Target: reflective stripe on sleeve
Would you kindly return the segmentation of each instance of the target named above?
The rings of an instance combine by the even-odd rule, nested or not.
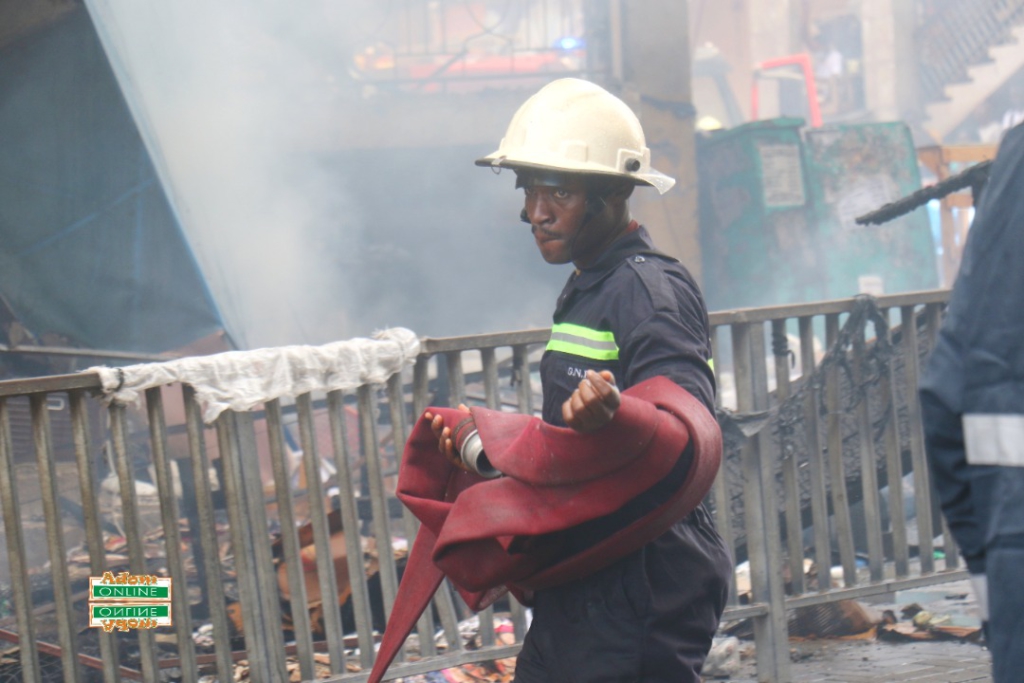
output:
[[[986,465],[1024,467],[1024,414],[966,414],[962,418],[967,462],[973,465]]]
[[[619,356],[619,349],[615,341],[614,334],[609,331],[600,331],[569,323],[561,323],[553,326],[550,339],[547,345],[547,350],[556,351],[596,360],[617,360]]]

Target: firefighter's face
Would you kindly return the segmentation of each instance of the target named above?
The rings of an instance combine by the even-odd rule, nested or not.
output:
[[[534,238],[543,258],[549,263],[558,264],[572,262],[579,267],[586,267],[594,263],[604,250],[627,229],[629,222],[628,210],[626,203],[632,191],[632,184],[586,177],[574,174],[540,171],[522,171],[517,174],[517,185],[525,191],[525,218],[530,224]],[[588,214],[588,190],[594,197]]]
[[[526,181],[523,188],[525,193],[525,211],[540,253],[546,262],[554,264],[563,264],[571,261],[583,245],[577,236],[586,216],[587,191],[583,179],[565,176],[555,184]]]

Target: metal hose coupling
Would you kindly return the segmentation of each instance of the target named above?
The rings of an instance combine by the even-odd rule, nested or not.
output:
[[[487,479],[501,477],[502,473],[494,467],[489,461],[484,450],[482,440],[471,417],[467,417],[458,424],[453,431],[453,442],[465,468]]]

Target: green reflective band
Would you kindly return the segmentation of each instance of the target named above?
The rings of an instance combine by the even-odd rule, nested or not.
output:
[[[555,324],[552,328],[552,338],[557,334],[574,337],[578,337],[582,339],[597,342],[610,342],[614,344],[615,340],[614,335],[611,331],[600,331],[569,323]]]
[[[707,362],[711,370],[714,371],[714,363],[713,358],[709,358]]]
[[[594,360],[617,360],[619,356],[619,350],[612,332],[594,330],[574,324],[562,323],[553,326],[551,336],[546,350],[557,351]]]

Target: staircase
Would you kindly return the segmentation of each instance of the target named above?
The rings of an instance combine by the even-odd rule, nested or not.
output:
[[[1024,0],[937,0],[932,3],[932,10],[917,30],[916,41],[918,51],[922,98],[927,102],[924,128],[937,139],[942,140],[970,115],[980,104],[994,93],[1011,77],[1024,67]]]

